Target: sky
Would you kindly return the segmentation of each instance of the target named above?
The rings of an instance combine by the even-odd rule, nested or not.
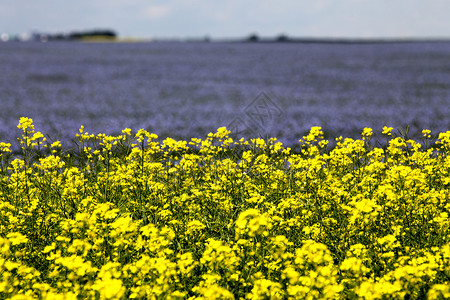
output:
[[[122,37],[153,38],[197,38],[201,37],[222,38],[244,37],[254,33],[262,37],[272,37],[282,34],[293,37],[372,38],[450,38],[450,23],[448,19],[450,8],[450,0],[224,0],[220,1],[214,0],[84,0],[71,1],[51,0],[0,0],[0,33],[18,34],[35,31],[49,33],[67,32],[76,30],[113,29]]]

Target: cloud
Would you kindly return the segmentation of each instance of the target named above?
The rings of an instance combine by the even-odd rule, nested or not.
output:
[[[145,8],[143,14],[144,16],[149,18],[152,19],[161,19],[169,15],[173,10],[170,6],[164,5],[150,5]]]
[[[327,0],[317,0],[312,3],[314,9],[318,11],[321,11],[329,7],[331,3],[331,1]]]

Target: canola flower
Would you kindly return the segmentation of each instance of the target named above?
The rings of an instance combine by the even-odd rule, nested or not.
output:
[[[255,139],[234,141],[224,127],[202,139],[179,141],[169,138],[159,142],[157,135],[140,129],[135,135],[127,128],[119,136],[93,135],[81,128],[77,134],[77,150],[66,151],[58,141],[49,142],[35,128],[31,118],[21,118],[18,127],[23,132],[19,142],[21,155],[11,154],[11,143],[0,143],[0,299],[361,299],[442,299],[450,297],[450,201],[450,132],[439,133],[435,142],[429,130],[423,130],[423,143],[395,135],[391,127],[384,127],[382,133],[386,138],[386,146],[378,147],[372,141],[374,130],[365,127],[360,140],[337,138],[335,148],[329,149],[320,127],[315,127],[299,141],[301,150],[294,152],[273,138],[269,140]]]

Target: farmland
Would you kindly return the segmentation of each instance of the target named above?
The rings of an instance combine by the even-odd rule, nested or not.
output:
[[[123,299],[127,298],[168,299],[288,299],[355,298],[380,299],[439,299],[450,296],[450,240],[449,236],[450,132],[435,133],[424,129],[416,141],[403,136],[390,127],[379,129],[386,145],[380,146],[373,140],[374,130],[364,127],[359,138],[337,138],[331,148],[320,127],[312,127],[308,133],[299,139],[296,152],[273,138],[265,140],[258,138],[233,140],[225,126],[201,138],[185,140],[162,138],[148,131],[125,129],[118,135],[90,134],[82,125],[76,135],[76,146],[67,150],[60,141],[48,141],[30,118],[22,117],[18,125],[20,153],[12,153],[13,143],[1,142],[0,221],[0,298],[60,298]]]

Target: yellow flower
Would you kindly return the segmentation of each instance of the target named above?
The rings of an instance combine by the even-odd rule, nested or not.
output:
[[[261,234],[266,235],[269,233],[266,230],[271,228],[272,226],[268,218],[263,215],[256,209],[248,209],[240,214],[236,222],[236,234],[242,234],[246,233],[250,236],[253,236]]]
[[[28,242],[28,238],[20,233],[18,232],[10,232],[12,233],[8,233],[7,236],[6,236],[11,243],[13,245],[17,245],[21,244],[26,243]]]
[[[102,299],[119,299],[124,295],[125,291],[126,291],[122,281],[120,279],[116,279],[109,277],[107,277],[103,279],[98,279],[92,287],[95,290],[99,291],[101,300]]]
[[[367,128],[367,127],[363,129],[362,136],[365,141],[365,139],[369,139],[371,138],[373,134],[373,130],[371,128]]]
[[[394,128],[390,127],[384,126],[383,129],[382,134],[384,134],[390,136],[393,129]]]
[[[194,234],[195,232],[202,231],[202,230],[207,227],[199,221],[197,220],[193,220],[187,224],[187,234]]]
[[[282,299],[284,298],[284,294],[282,290],[282,287],[280,283],[265,279],[258,279],[254,284],[254,286],[250,294],[246,295],[248,299]]]
[[[427,129],[423,129],[422,132],[422,136],[425,138],[431,138],[431,130]]]
[[[10,143],[6,143],[0,142],[0,152],[7,152],[11,152],[10,147],[11,149],[11,145]],[[0,154],[1,156],[1,153]]]
[[[131,129],[130,128],[126,128],[122,130],[122,133],[129,136],[131,135]]]
[[[24,130],[22,131],[26,132],[28,128],[29,129],[34,130],[33,120],[31,118],[25,117],[20,117],[19,124],[17,126],[18,128]]]
[[[450,298],[450,285],[448,284],[434,284],[428,292],[428,299],[432,300],[437,299],[446,299]]]

